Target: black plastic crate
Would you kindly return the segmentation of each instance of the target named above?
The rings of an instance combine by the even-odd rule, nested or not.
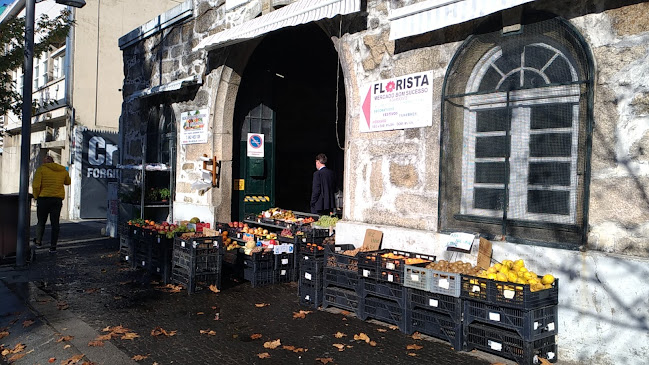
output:
[[[359,284],[359,279],[357,271],[352,271],[334,268],[328,266],[324,268],[323,276],[324,274],[324,282],[323,284],[325,287],[330,286],[335,286],[353,290],[357,292]]]
[[[168,283],[170,276],[173,245],[173,239],[168,238],[164,235],[158,235],[153,241],[151,245],[151,264],[149,268],[152,273],[158,274],[162,277],[164,282]]]
[[[307,282],[300,280],[298,288],[299,301],[300,305],[311,307],[317,309],[322,305],[323,301],[323,290],[322,286],[315,285],[315,284],[307,281]]]
[[[461,297],[464,299],[484,302],[494,305],[526,310],[556,305],[558,304],[559,279],[556,279],[551,288],[532,292],[529,284],[518,284],[506,282],[502,282],[489,279],[466,275],[462,275],[462,279]]]
[[[463,307],[461,298],[415,289],[409,288],[407,290],[408,299],[407,302],[407,306],[408,310],[421,309],[433,311],[450,316],[453,320],[458,321],[462,320]]]
[[[358,272],[358,259],[356,255],[354,256],[346,255],[342,253],[343,251],[354,250],[356,246],[349,244],[342,245],[325,245],[325,256],[326,266],[333,268],[351,271]]]
[[[277,271],[277,269],[292,269],[296,267],[297,254],[293,253],[283,253],[274,255],[274,267]]]
[[[364,320],[368,318],[376,319],[388,323],[396,325],[402,332],[406,333],[408,330],[407,326],[406,309],[396,301],[389,300],[371,296],[365,296],[363,299],[363,309],[359,315],[360,318]]]
[[[275,281],[276,283],[280,283],[291,282],[296,281],[296,269],[292,268],[279,268],[274,270],[275,272]]]
[[[263,251],[259,252],[252,252],[251,255],[245,255],[243,259],[243,263],[244,267],[248,268],[252,268],[255,270],[272,270],[274,267],[274,255],[272,251]]]
[[[219,290],[221,287],[221,272],[206,273],[198,274],[192,273],[188,268],[177,266],[173,266],[171,273],[171,281],[176,284],[186,287],[189,295],[202,289],[207,288],[211,285],[215,285]]]
[[[338,287],[328,286],[330,287],[324,286],[323,291],[324,299],[322,304],[323,308],[334,307],[350,311],[358,315],[362,309],[363,301],[364,299],[355,291]]]
[[[268,285],[274,284],[275,280],[275,271],[271,269],[256,270],[252,268],[244,268],[244,279],[251,282],[251,285],[253,288]]]
[[[324,273],[324,262],[320,261],[307,260],[300,262],[299,271],[299,283],[307,283],[311,285],[316,285],[319,287],[323,287]]]
[[[557,328],[558,322],[558,308],[556,305],[525,311],[513,308],[495,306],[480,302],[464,300],[464,320],[467,325],[477,321],[514,330],[526,341],[532,341],[550,335],[556,335],[558,332]]]
[[[216,251],[220,251],[222,248],[222,236],[204,237],[193,237],[181,238],[181,236],[176,236],[174,239],[174,250],[179,250],[187,252],[195,252],[196,254],[200,254],[204,252],[208,253]]]
[[[186,251],[174,249],[172,256],[172,265],[185,268],[195,274],[221,272],[222,270],[222,256],[220,250],[217,249],[213,250],[201,250],[200,254],[198,254],[194,251],[186,252]]]
[[[464,327],[467,351],[478,349],[506,358],[511,359],[522,365],[540,364],[539,358],[543,358],[552,363],[557,362],[558,358],[556,340],[554,335],[552,335],[532,341],[526,341],[515,332],[484,324],[475,323]]]
[[[125,237],[120,237],[120,250],[119,248],[120,259],[121,259],[131,264],[134,258],[134,246],[132,243],[132,239],[127,236],[123,236]]]
[[[427,260],[431,262],[435,262],[435,256],[399,250],[387,249],[365,252],[359,252],[358,257],[359,276],[367,278],[391,282],[394,283],[403,284],[404,278],[404,268],[408,259],[420,259]],[[402,258],[382,257],[385,254],[392,254],[402,256]]]
[[[312,259],[324,260],[325,250],[325,246],[307,241],[309,242],[303,243],[305,242],[300,242],[298,246],[298,251],[300,255],[306,256]]]
[[[417,308],[408,311],[407,315],[408,319],[408,323],[407,334],[418,332],[444,340],[450,343],[455,350],[460,351],[464,350],[463,336],[462,332],[463,328],[461,319],[455,319],[448,315],[434,311]]]
[[[363,296],[374,296],[395,301],[402,307],[406,307],[407,289],[401,285],[392,283],[369,279],[361,279],[359,283],[360,291]]]

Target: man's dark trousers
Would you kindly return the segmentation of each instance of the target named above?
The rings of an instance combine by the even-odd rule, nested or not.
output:
[[[51,226],[51,236],[50,249],[56,249],[60,228],[59,220],[62,207],[62,199],[54,197],[39,197],[37,200],[37,215],[38,221],[36,231],[36,239],[38,243],[42,242],[45,226],[49,214]]]

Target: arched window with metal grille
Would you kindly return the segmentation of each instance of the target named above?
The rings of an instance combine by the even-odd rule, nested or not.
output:
[[[521,31],[514,34],[492,32],[470,37],[459,50],[450,66],[445,80],[440,188],[440,230],[459,230],[505,236],[511,241],[529,241],[563,243],[584,243],[587,223],[587,200],[592,110],[592,70],[590,54],[581,37],[568,23],[557,17],[523,25]]]

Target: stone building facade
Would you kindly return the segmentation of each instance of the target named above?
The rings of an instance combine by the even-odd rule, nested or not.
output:
[[[453,24],[399,37],[397,21],[449,5],[436,1],[357,1],[358,11],[342,11],[287,28],[248,36],[239,30],[254,21],[262,23],[292,1],[189,1],[164,15],[164,26],[144,25],[120,39],[125,68],[122,114],[120,123],[122,164],[139,164],[152,109],[179,127],[180,113],[201,109],[209,109],[208,144],[178,144],[173,158],[175,189],[172,220],[199,216],[214,223],[236,220],[231,203],[236,196],[239,94],[246,84],[246,66],[263,58],[278,57],[271,52],[255,53],[273,36],[277,45],[314,24],[327,41],[318,44],[335,50],[344,87],[344,130],[343,219],[336,227],[337,243],[361,244],[366,228],[382,230],[384,247],[436,254],[438,258],[451,258],[444,244],[445,231],[480,232],[492,240],[495,260],[523,258],[536,272],[550,272],[560,279],[558,340],[561,361],[595,364],[640,363],[649,345],[649,289],[640,284],[649,276],[649,165],[648,78],[649,2],[626,0],[534,1],[502,2],[502,8]],[[366,85],[421,72],[431,72],[432,123],[425,127],[366,132],[361,129]],[[201,191],[191,187],[201,176],[201,155],[216,156],[221,162],[220,186]],[[484,114],[492,121],[527,121],[528,130],[517,130],[513,124],[505,136],[511,139],[511,167],[502,171],[502,127],[479,126]],[[543,151],[532,145],[538,140],[566,142]],[[304,63],[318,62],[298,49],[292,54]],[[138,181],[138,173],[123,174],[127,185]],[[511,218],[490,214],[506,206]],[[501,178],[507,181],[504,189],[521,193],[501,195]],[[521,153],[526,162],[522,168],[512,164]],[[476,172],[484,162],[494,175]],[[541,186],[537,191],[524,185],[535,180]],[[521,56],[505,60],[506,53]],[[519,170],[527,171],[521,183]],[[528,204],[527,211],[514,203]]]

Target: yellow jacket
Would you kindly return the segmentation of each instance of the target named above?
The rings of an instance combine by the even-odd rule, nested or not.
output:
[[[63,199],[65,198],[65,194],[64,185],[71,185],[71,179],[64,166],[54,163],[45,163],[36,170],[33,181],[32,189],[34,198],[36,199],[40,197],[55,197]]]

